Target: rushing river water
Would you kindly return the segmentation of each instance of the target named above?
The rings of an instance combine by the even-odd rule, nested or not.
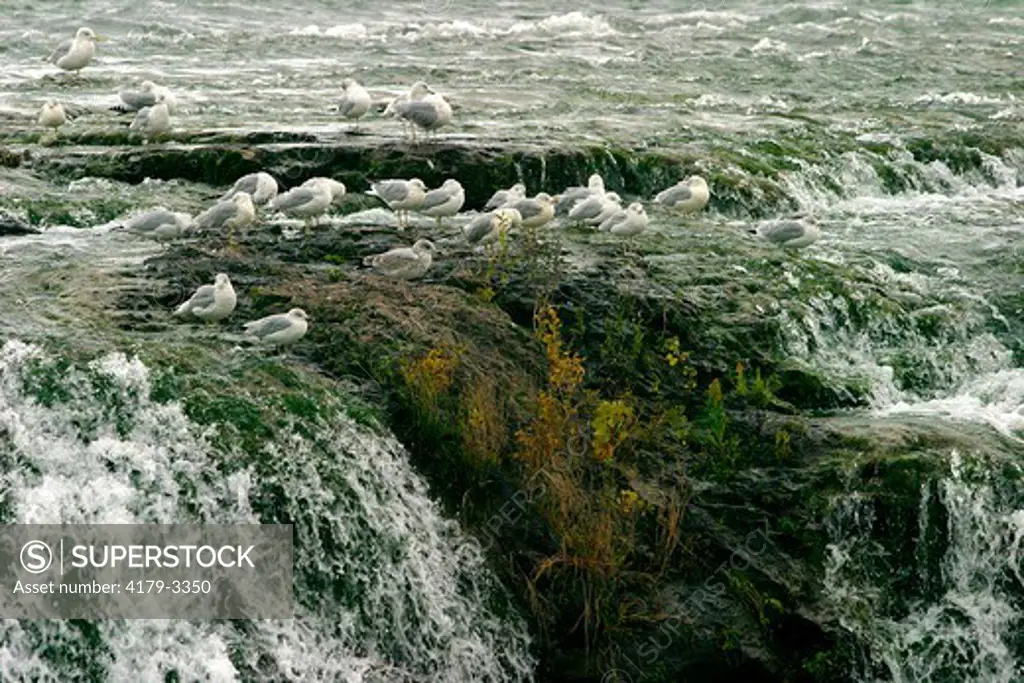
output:
[[[790,356],[831,378],[863,385],[871,400],[862,413],[881,422],[909,417],[986,425],[1006,440],[1003,452],[950,453],[950,477],[922,491],[922,506],[938,503],[950,520],[950,544],[931,577],[938,596],[893,613],[864,576],[880,549],[858,545],[874,524],[855,496],[836,502],[825,583],[845,626],[871,650],[858,675],[863,681],[1018,681],[1024,676],[1019,630],[1024,498],[989,472],[962,464],[995,460],[992,470],[1018,467],[1024,433],[1024,301],[1021,297],[1024,224],[1024,149],[1010,145],[963,168],[938,160],[915,160],[904,143],[964,131],[984,139],[1024,125],[1024,18],[1013,0],[873,1],[784,3],[755,0],[610,1],[593,8],[567,2],[457,0],[251,3],[224,0],[45,2],[6,0],[0,6],[0,132],[16,148],[44,100],[51,97],[102,110],[116,103],[119,88],[150,77],[177,93],[177,131],[266,130],[335,134],[343,128],[331,111],[342,78],[353,75],[381,101],[424,79],[452,100],[457,121],[443,136],[455,141],[573,144],[583,141],[706,155],[706,169],[736,172],[737,157],[776,164],[779,155],[765,145],[779,134],[801,140],[803,154],[778,176],[780,189],[795,205],[819,215],[825,237],[798,260],[771,274]],[[160,680],[172,668],[185,680],[249,680],[225,653],[244,638],[253,649],[253,671],[267,658],[290,680],[382,680],[507,681],[530,679],[534,663],[522,619],[495,606],[503,594],[478,556],[450,560],[462,532],[436,509],[399,445],[341,417],[329,432],[282,431],[280,447],[303,464],[275,474],[288,504],[312,511],[318,523],[359,550],[341,567],[306,558],[314,574],[351,581],[357,605],[335,596],[294,624],[265,623],[246,633],[228,626],[165,622],[108,623],[93,629],[59,623],[7,622],[0,633],[0,680]],[[87,323],[131,283],[124,273],[158,249],[121,240],[85,210],[66,222],[92,229],[52,226],[40,236],[0,239],[0,325],[8,340],[0,350],[0,433],[18,456],[5,474],[4,522],[182,522],[198,510],[215,522],[250,522],[260,518],[247,500],[256,475],[243,467],[223,482],[202,476],[221,449],[177,408],[149,400],[155,379],[131,353],[187,343],[173,332],[155,339]],[[748,248],[741,217],[713,211],[685,227],[652,210],[652,230],[673,238],[679,254],[650,259],[653,267],[690,273],[689,248],[716,242],[716,267],[752,270],[764,258]],[[134,186],[93,179],[54,184],[25,170],[0,168],[0,204],[17,213],[21,200],[71,191],[88,203],[114,193],[132,203],[194,201],[198,194],[177,181]],[[82,82],[65,83],[41,57],[83,24],[108,37]],[[25,392],[42,366],[72,397],[64,407],[35,403]],[[815,263],[848,269],[857,284],[840,293],[815,287]],[[125,432],[96,387],[122,386],[133,429]],[[224,377],[253,361],[228,349],[205,352]],[[101,349],[101,359],[84,368],[61,361],[60,346]],[[379,136],[400,136],[398,123],[372,115],[361,125]],[[71,126],[91,130],[117,126],[115,114],[97,113]],[[873,289],[900,303],[899,310],[869,306]],[[344,480],[347,498],[339,499],[326,480]],[[181,476],[195,479],[187,497],[179,488]],[[191,453],[187,472],[173,456]],[[28,143],[31,154],[57,153]]]

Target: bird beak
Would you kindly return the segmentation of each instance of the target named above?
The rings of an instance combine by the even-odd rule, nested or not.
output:
[[[96,35],[94,39],[96,43],[97,42],[105,42],[109,39],[105,36],[101,35]]]

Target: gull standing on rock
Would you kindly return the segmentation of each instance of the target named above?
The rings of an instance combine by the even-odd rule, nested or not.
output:
[[[465,195],[463,186],[455,179],[448,179],[439,187],[426,193],[419,210],[422,214],[436,219],[437,227],[441,227],[442,218],[454,216],[460,211],[465,202]]]
[[[353,79],[347,78],[341,82],[345,90],[339,102],[338,109],[340,115],[347,119],[355,122],[356,127],[358,127],[358,120],[368,112],[372,104],[371,96],[360,84]]]
[[[331,194],[331,204],[340,204],[347,192],[346,186],[342,183],[331,178],[325,177],[315,177],[306,181],[301,185],[308,187],[316,183],[323,185]]]
[[[173,314],[177,316],[180,315],[191,314],[205,322],[218,322],[228,317],[235,309],[237,302],[237,297],[229,278],[226,274],[220,273],[215,276],[215,281],[213,285],[204,285],[198,288],[191,298],[179,306]]]
[[[319,178],[313,178],[301,186],[292,189],[280,195],[269,204],[270,209],[291,216],[302,218],[304,222],[304,233],[308,234],[310,229],[310,222],[324,213],[331,204],[333,196],[329,185]]]
[[[512,228],[520,226],[523,219],[517,210],[508,208],[501,208],[483,214],[473,219],[463,227],[463,233],[467,243],[474,246],[483,247],[499,242]]]
[[[642,204],[634,202],[624,210],[617,213],[602,223],[599,227],[599,231],[608,232],[614,235],[627,237],[630,247],[635,236],[643,232],[648,224],[648,217]]]
[[[681,181],[676,185],[661,192],[656,196],[654,201],[672,209],[687,213],[697,212],[704,208],[709,202],[709,189],[705,179],[700,176],[692,176]]]
[[[803,213],[792,218],[768,222],[750,230],[751,233],[755,234],[773,244],[789,249],[797,249],[811,245],[820,238],[820,230],[814,217]]]
[[[393,249],[384,253],[365,257],[362,264],[372,267],[379,273],[392,278],[410,280],[422,277],[429,269],[432,263],[432,254],[436,249],[433,243],[425,239],[420,239],[411,248],[407,247]]]
[[[96,35],[89,27],[83,27],[78,29],[74,38],[66,40],[59,45],[45,60],[58,66],[62,71],[75,72],[79,71],[92,62],[95,55],[95,44],[106,39]]]
[[[399,229],[401,230],[408,225],[408,212],[417,209],[422,205],[427,189],[424,183],[418,177],[410,180],[399,180],[395,179],[379,181],[371,183],[371,189],[366,194],[377,197],[383,201],[393,211],[398,215]]]
[[[245,175],[236,180],[231,189],[223,195],[222,200],[228,200],[240,192],[244,192],[250,195],[254,205],[264,206],[278,196],[279,188],[276,178],[265,172],[258,172]]]
[[[153,240],[164,242],[172,240],[181,236],[192,226],[193,220],[189,213],[173,212],[163,208],[159,208],[135,216],[124,223],[124,229],[131,234]]]
[[[62,104],[52,100],[43,104],[37,123],[45,127],[54,129],[55,132],[69,120]]]
[[[239,192],[228,200],[222,200],[196,217],[195,222],[196,228],[202,230],[220,230],[228,227],[228,243],[234,245],[234,229],[247,227],[255,221],[256,215],[255,208],[249,194],[244,192]]]
[[[157,94],[155,104],[151,107],[145,107],[138,111],[135,118],[128,128],[132,130],[139,130],[147,139],[170,131],[170,113],[163,94]]]
[[[533,198],[525,198],[509,204],[506,208],[515,209],[520,215],[522,228],[534,228],[542,226],[553,219],[557,200],[546,193],[539,193]]]
[[[526,193],[526,186],[522,183],[515,183],[511,188],[496,191],[487,202],[484,207],[485,211],[500,208],[525,197]]]
[[[606,193],[595,193],[577,203],[568,214],[568,219],[575,221],[586,222],[596,221],[597,225],[620,208],[621,199],[617,193],[610,192]]]
[[[135,112],[146,107],[150,107],[156,104],[158,96],[163,94],[163,100],[172,115],[175,111],[177,102],[170,90],[164,87],[160,86],[149,80],[145,80],[140,85],[138,90],[128,89],[121,90],[119,94],[122,104],[116,105],[111,109],[124,113]]]
[[[246,334],[265,344],[281,346],[294,343],[301,339],[307,332],[309,318],[305,311],[299,308],[293,308],[285,314],[278,314],[269,316],[253,321],[244,324]]]
[[[600,174],[595,173],[588,178],[588,187],[574,187],[566,189],[561,195],[556,207],[556,215],[564,215],[569,213],[576,203],[589,197],[596,194],[601,195],[605,194],[605,187],[603,179]]]
[[[450,122],[452,118],[452,109],[445,99],[433,91],[423,82],[417,82],[411,88],[408,97],[404,102],[392,102],[396,116],[412,124],[412,142],[416,141],[415,131],[417,127],[422,129],[427,133],[437,130]]]

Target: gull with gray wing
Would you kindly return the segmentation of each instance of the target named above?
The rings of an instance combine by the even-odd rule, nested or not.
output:
[[[422,205],[427,189],[425,184],[417,177],[410,180],[401,180],[395,179],[373,182],[370,189],[366,194],[377,197],[383,201],[393,211],[397,213],[400,231],[408,224],[408,212],[417,209]]]
[[[789,249],[798,249],[811,245],[819,239],[821,234],[815,217],[804,214],[800,214],[789,219],[783,219],[764,223],[749,231],[754,234],[777,246]]]
[[[424,239],[420,239],[411,247],[396,248],[380,254],[364,257],[363,264],[371,267],[379,273],[392,278],[409,280],[419,278],[426,274],[432,263],[432,254],[436,249],[431,241]]]
[[[228,200],[222,200],[196,217],[195,222],[196,228],[202,230],[220,230],[226,227],[229,231],[228,238],[229,244],[234,244],[234,233],[235,229],[247,227],[255,221],[256,213],[250,195],[244,192],[238,192]]]
[[[526,186],[522,183],[515,183],[511,188],[496,191],[486,203],[484,207],[484,211],[500,208],[525,197],[526,193]]]
[[[124,229],[133,235],[162,242],[166,242],[182,236],[192,225],[192,218],[188,213],[178,212],[173,212],[163,208],[158,208],[135,216],[124,223]]]
[[[523,198],[504,207],[514,209],[520,214],[522,227],[527,228],[536,228],[548,223],[554,217],[555,207],[557,200],[546,193],[538,193],[534,198]]]
[[[215,276],[215,281],[213,285],[204,285],[198,288],[191,298],[180,305],[173,314],[177,316],[190,314],[205,322],[217,322],[226,318],[234,311],[237,303],[237,296],[227,274],[220,273]]]
[[[155,104],[151,107],[145,107],[139,110],[129,128],[140,131],[147,139],[168,132],[171,126],[169,110],[162,94],[157,94]]]
[[[293,308],[285,314],[278,314],[269,316],[243,324],[246,334],[263,344],[281,346],[294,343],[301,339],[307,332],[309,317],[303,309]]]
[[[355,121],[358,127],[358,120],[368,112],[372,104],[371,96],[355,79],[347,78],[342,81],[344,92],[339,102],[338,111],[341,116],[349,120]]]
[[[564,215],[569,213],[576,203],[589,197],[595,194],[599,194],[603,195],[605,192],[604,180],[600,174],[595,173],[590,176],[586,187],[574,187],[566,189],[560,196],[559,200],[556,206],[556,215]]]
[[[442,218],[454,216],[460,211],[465,201],[465,194],[462,186],[456,179],[448,179],[439,187],[426,193],[418,211],[424,215],[435,218],[437,222],[437,228],[441,227]]]
[[[75,72],[79,71],[91,63],[95,55],[95,43],[105,39],[97,35],[89,27],[83,27],[78,29],[74,38],[63,41],[45,60],[54,64],[63,71]]]
[[[395,114],[400,118],[412,124],[412,141],[416,140],[415,129],[419,128],[430,133],[448,124],[452,118],[452,108],[443,97],[432,90],[424,82],[417,82],[411,88],[408,97],[405,101],[393,103]]]
[[[308,233],[310,228],[310,222],[324,213],[332,203],[332,192],[329,186],[322,179],[314,178],[303,185],[292,189],[280,195],[269,204],[269,208],[274,211],[278,211],[287,215],[302,218],[304,222],[304,232]]]
[[[279,187],[275,178],[270,174],[263,172],[257,172],[248,174],[238,178],[230,190],[222,196],[222,200],[227,200],[241,192],[249,194],[254,204],[260,206],[264,205],[271,201],[278,195]]]
[[[697,212],[704,208],[709,202],[709,189],[705,179],[700,176],[692,176],[681,181],[676,185],[661,192],[656,196],[654,201],[667,207],[685,213]]]
[[[471,245],[479,247],[485,247],[498,242],[502,240],[512,228],[517,227],[521,224],[522,218],[516,209],[501,208],[477,216],[463,227],[463,234],[466,241]]]

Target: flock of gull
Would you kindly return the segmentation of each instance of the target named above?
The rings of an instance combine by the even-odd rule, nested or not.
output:
[[[631,247],[634,238],[646,230],[649,220],[643,204],[637,201],[624,206],[618,193],[606,190],[602,176],[594,173],[586,186],[569,188],[555,197],[544,192],[529,197],[522,182],[493,193],[481,213],[462,225],[462,238],[470,245],[484,251],[515,230],[535,231],[557,218],[627,239]],[[132,217],[122,225],[130,233],[161,241],[173,240],[192,231],[226,231],[229,245],[235,245],[235,232],[256,224],[258,210],[303,219],[305,232],[348,192],[343,182],[318,176],[282,193],[275,177],[263,171],[242,176],[215,204],[195,216],[157,208]],[[436,220],[439,229],[444,219],[456,216],[465,204],[465,190],[458,180],[449,178],[438,187],[430,190],[419,178],[374,181],[366,194],[377,198],[396,214],[399,232],[407,228],[413,212]],[[452,120],[452,109],[446,100],[421,81],[389,103],[383,113],[400,119],[415,142],[417,129],[428,136]],[[119,111],[136,113],[131,127],[149,138],[169,131],[177,102],[171,91],[150,81],[144,81],[138,90],[121,91]],[[409,246],[366,257],[362,263],[381,275],[410,281],[428,273],[436,249],[431,240],[421,239]],[[219,273],[212,285],[201,286],[174,314],[189,315],[205,322],[219,322],[232,315],[238,299],[227,274]],[[309,318],[301,308],[244,324],[247,334],[270,345],[286,345],[301,339],[307,331]],[[762,238],[785,248],[800,248],[814,243],[821,234],[813,217],[801,216],[765,223],[752,230]],[[693,175],[655,195],[654,203],[683,214],[696,213],[709,204],[710,190],[704,178]],[[93,60],[96,42],[104,39],[85,26],[50,55],[48,60],[66,72],[78,72]],[[352,79],[345,79],[338,114],[356,124],[374,105],[367,90]],[[51,100],[43,106],[38,123],[56,129],[80,112]]]

